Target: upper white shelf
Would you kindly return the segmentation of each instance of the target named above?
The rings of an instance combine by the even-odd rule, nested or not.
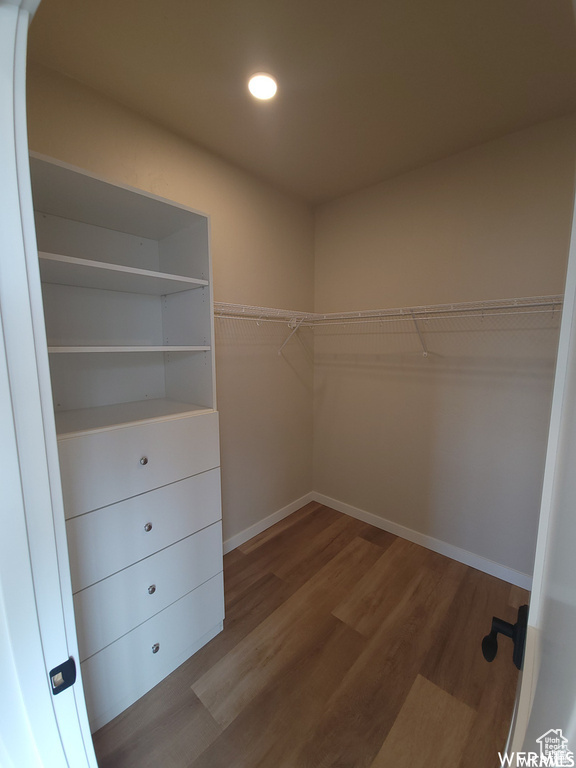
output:
[[[99,353],[155,352],[202,352],[211,350],[211,346],[192,346],[156,345],[152,346],[148,345],[115,345],[109,346],[81,345],[75,346],[48,346],[48,353],[53,354]]]
[[[123,292],[156,295],[165,295],[207,286],[209,281],[199,279],[146,270],[114,264],[43,252],[39,252],[41,280],[46,283],[84,287]]]

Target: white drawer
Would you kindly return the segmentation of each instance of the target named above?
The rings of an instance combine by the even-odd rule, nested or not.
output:
[[[214,412],[188,417],[112,429],[105,431],[59,439],[59,454],[66,518],[73,517],[219,466],[218,414]]]
[[[149,620],[84,662],[81,667],[88,712],[92,730],[99,728],[153,687],[211,638],[221,627],[224,614],[222,573],[220,573]],[[153,654],[153,646],[159,645],[158,651]]]
[[[74,604],[80,656],[81,662],[97,652],[168,606],[218,573],[222,570],[222,523],[216,523],[211,526],[112,576],[74,595]]]
[[[66,521],[71,574],[73,591],[77,592],[219,520],[221,515],[220,469],[215,469]]]

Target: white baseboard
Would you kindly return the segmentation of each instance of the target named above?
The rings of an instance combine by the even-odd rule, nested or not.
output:
[[[403,526],[317,492],[311,492],[311,500],[316,501],[343,513],[417,544],[469,566],[527,590],[531,590],[532,584],[531,576],[507,567],[488,559],[448,543]]]
[[[340,512],[391,533],[469,566],[527,590],[532,590],[532,577],[456,546],[406,527],[327,496],[314,491],[305,495],[253,525],[224,541],[223,547],[226,554],[312,501],[316,501]]]
[[[281,509],[268,516],[262,520],[224,541],[223,545],[224,555],[283,519],[307,504],[314,500],[313,493],[308,493]]]

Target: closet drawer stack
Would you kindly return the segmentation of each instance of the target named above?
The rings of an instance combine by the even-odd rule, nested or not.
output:
[[[222,544],[217,413],[209,413],[174,420],[60,438],[59,449],[74,602],[81,665],[89,716],[94,728],[111,719],[190,656],[219,630],[223,619]],[[160,447],[156,472],[148,476],[147,469],[153,469],[155,450],[136,450],[143,445]],[[128,471],[130,462],[137,468],[135,474]],[[101,482],[105,478],[113,478],[113,483]]]
[[[95,731],[140,697],[221,630],[224,618],[218,420],[215,404],[211,274],[207,217],[137,191],[118,187],[42,158],[32,158],[31,165],[38,241],[70,565],[82,676],[91,726]]]

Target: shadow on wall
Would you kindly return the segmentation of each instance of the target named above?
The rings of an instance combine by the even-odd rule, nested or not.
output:
[[[293,329],[287,322],[270,321],[265,319],[237,318],[223,318],[215,317],[216,344],[223,353],[227,350],[243,351],[243,354],[257,354],[261,352],[267,355],[275,352],[290,369],[298,381],[312,393],[312,380],[311,376],[314,352],[312,328],[306,327],[299,328],[294,334]],[[270,362],[279,362],[271,359]]]
[[[543,313],[469,317],[431,318],[419,321],[420,336],[411,319],[337,326],[320,326],[315,329],[314,489],[318,492],[525,573],[531,573],[538,518],[560,317],[560,311]],[[422,341],[429,354],[424,358]]]
[[[278,351],[292,331],[287,324],[245,319],[216,319],[216,371],[221,440],[223,517],[224,539],[230,538],[309,493],[312,489],[313,397],[313,337],[311,328],[302,328],[292,337],[279,356]]]

